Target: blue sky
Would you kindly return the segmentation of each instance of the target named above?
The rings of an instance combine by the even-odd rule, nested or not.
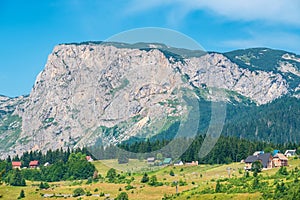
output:
[[[187,35],[195,40],[207,50],[223,52],[241,48],[258,47],[267,47],[286,50],[300,54],[300,0],[241,0],[237,1],[205,0],[153,0],[149,1],[131,0],[127,1],[115,0],[108,1],[96,0],[43,0],[39,1],[29,0],[0,0],[0,93],[11,97],[25,94],[29,94],[37,75],[44,67],[48,55],[52,50],[54,46],[60,43],[105,40],[111,36],[130,29],[146,27],[160,27],[172,29]]]

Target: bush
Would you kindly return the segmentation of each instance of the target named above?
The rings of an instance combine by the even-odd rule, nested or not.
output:
[[[81,188],[76,188],[73,192],[73,197],[76,197],[80,196],[85,195],[85,191]]]
[[[92,196],[92,193],[89,191],[87,191],[86,194],[86,196]]]
[[[136,188],[130,185],[126,185],[125,188],[125,190],[130,190]]]
[[[141,183],[145,183],[149,181],[149,178],[147,173],[145,173],[142,178],[141,181]]]
[[[20,194],[18,198],[19,199],[25,198],[25,194],[24,190],[21,190]]]
[[[261,171],[263,167],[262,163],[260,161],[256,161],[252,163],[251,171],[255,172],[253,173],[257,173],[261,172]]]
[[[41,182],[39,186],[39,189],[49,189],[50,187],[48,183],[46,181],[45,183]]]
[[[215,190],[216,193],[220,193],[221,191],[221,185],[219,180],[218,179]]]
[[[116,200],[128,200],[129,198],[128,199],[128,194],[126,192],[122,192],[117,196]]]
[[[280,169],[278,170],[276,174],[279,175],[287,176],[289,174],[286,167],[280,167]]]
[[[175,176],[175,174],[173,170],[170,170],[169,176],[170,175],[171,176]]]
[[[114,182],[114,181],[117,176],[116,170],[114,168],[110,168],[112,169],[109,169],[107,173],[106,178],[108,178],[109,183],[110,182]]]
[[[90,179],[89,177],[86,183],[86,184],[90,184],[94,181],[93,180],[90,176]]]

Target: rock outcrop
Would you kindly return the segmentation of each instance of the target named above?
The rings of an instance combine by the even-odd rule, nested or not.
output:
[[[88,43],[79,45],[73,44],[57,45],[49,56],[45,68],[38,76],[29,97],[23,97],[19,99],[9,99],[5,97],[0,97],[0,111],[4,113],[5,108],[8,104],[13,104],[7,111],[12,116],[17,116],[21,127],[17,137],[10,147],[5,148],[6,152],[12,151],[19,153],[31,149],[54,149],[62,147],[87,145],[99,142],[105,145],[118,143],[131,137],[143,134],[155,133],[159,127],[163,126],[166,119],[187,115],[188,107],[182,98],[184,91],[205,90],[207,98],[216,101],[220,100],[212,95],[211,90],[223,90],[229,95],[238,94],[254,102],[258,105],[265,104],[290,92],[289,85],[282,75],[274,72],[241,68],[223,55],[218,53],[210,53],[197,57],[192,57],[175,60],[159,49],[119,48],[113,45]],[[11,102],[23,102],[16,105]]]

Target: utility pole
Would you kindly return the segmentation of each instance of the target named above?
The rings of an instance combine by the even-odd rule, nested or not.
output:
[[[174,181],[173,183],[175,184],[176,188],[176,195],[178,192],[178,181]]]
[[[229,178],[230,178],[231,172],[231,168],[229,167],[227,167],[227,170]]]

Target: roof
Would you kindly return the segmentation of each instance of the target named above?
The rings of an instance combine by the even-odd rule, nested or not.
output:
[[[279,158],[281,160],[288,160],[286,156],[285,157],[282,153],[278,153],[273,157],[275,158]]]
[[[165,158],[163,162],[165,164],[166,163],[170,163],[172,159],[173,158]]]
[[[12,166],[15,167],[21,167],[21,165],[22,165],[20,161],[12,161]]]
[[[273,156],[277,154],[278,153],[280,153],[280,150],[273,150],[272,154]]]
[[[154,157],[151,157],[147,158],[148,163],[150,161],[155,161],[155,158]]]
[[[173,163],[175,164],[179,164],[184,163],[180,160],[175,162]]]
[[[287,150],[286,149],[285,154],[290,153],[295,154],[296,152],[296,150]]]
[[[38,166],[39,165],[39,161],[35,160],[34,161],[30,161],[29,166]]]
[[[261,161],[264,168],[267,168],[269,160],[270,156],[271,158],[271,153],[267,153],[263,154],[260,154],[256,156],[249,156],[245,159],[245,163],[252,163],[258,160],[260,160]]]

